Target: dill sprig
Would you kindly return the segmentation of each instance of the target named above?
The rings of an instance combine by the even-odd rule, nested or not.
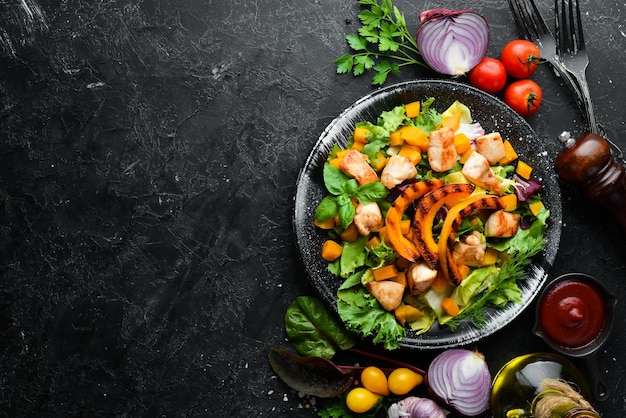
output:
[[[487,289],[480,294],[476,300],[469,304],[467,308],[446,323],[453,332],[465,318],[477,327],[482,328],[486,323],[485,312],[485,308],[489,306],[494,306],[501,307],[511,300],[519,299],[521,292],[517,285],[517,281],[526,277],[526,267],[531,264],[533,257],[541,251],[545,243],[544,235],[540,234],[536,236],[529,235],[523,240],[524,246],[519,246],[511,247],[508,252],[508,258],[503,263],[499,271]]]

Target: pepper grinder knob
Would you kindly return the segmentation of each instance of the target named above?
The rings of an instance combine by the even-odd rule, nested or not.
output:
[[[612,156],[609,144],[605,139],[596,134],[587,132],[574,139],[566,132],[562,132],[558,138],[565,148],[556,156],[555,165],[557,173],[564,182],[572,185],[581,191],[586,199],[601,206],[611,214],[624,235],[626,236],[626,168]]]

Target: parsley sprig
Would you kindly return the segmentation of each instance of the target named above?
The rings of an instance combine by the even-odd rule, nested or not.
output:
[[[346,39],[350,47],[355,53],[351,54],[345,54],[335,60],[338,74],[351,73],[356,77],[370,70],[377,71],[372,81],[372,85],[382,85],[386,80],[389,74],[398,74],[401,66],[416,64],[428,68],[426,64],[421,61],[419,49],[416,41],[408,30],[404,16],[397,7],[393,5],[391,0],[359,0],[359,4],[370,7],[361,11],[358,15],[361,25],[357,33],[347,35]]]

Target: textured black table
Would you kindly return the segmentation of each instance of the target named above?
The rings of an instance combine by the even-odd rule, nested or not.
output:
[[[295,249],[291,220],[297,173],[323,128],[349,104],[371,91],[370,76],[335,75],[334,59],[348,50],[344,36],[357,30],[358,3],[345,0],[228,1],[158,0],[106,2],[11,0],[0,3],[0,406],[1,416],[315,416],[315,406],[286,387],[271,371],[266,357],[270,347],[288,347],[282,319],[287,306],[297,295],[315,295]],[[582,2],[591,63],[588,74],[598,118],[611,138],[625,150],[624,105],[626,62],[621,58],[626,47],[623,4],[613,0],[590,0]],[[562,242],[550,277],[573,271],[589,273],[602,280],[622,300],[626,294],[624,240],[605,216],[564,186]],[[541,112],[528,120],[542,140],[553,141],[564,128],[579,133],[582,119],[570,95],[546,65],[534,77],[546,90]],[[601,372],[611,384],[612,398],[596,406],[607,418],[626,415],[624,301],[619,302],[615,331],[600,354]],[[534,316],[530,308],[509,326],[475,346],[486,355],[493,373],[511,357],[548,348],[530,333]],[[492,25],[491,56],[517,35],[505,1],[445,1],[447,8],[469,8],[483,13]],[[418,12],[438,3],[396,0],[415,31]],[[434,75],[416,67],[390,79],[389,83]],[[423,366],[433,353],[397,353]]]

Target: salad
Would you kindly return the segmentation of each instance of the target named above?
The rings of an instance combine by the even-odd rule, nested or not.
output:
[[[457,100],[441,113],[436,108],[436,100],[432,97],[425,100],[407,103],[382,112],[375,123],[367,121],[357,122],[345,148],[334,145],[324,164],[323,177],[328,193],[316,207],[314,224],[329,235],[320,251],[332,274],[343,282],[338,292],[337,309],[347,328],[390,349],[397,348],[406,334],[407,327],[419,334],[427,332],[436,323],[453,331],[465,320],[479,328],[485,325],[485,307],[501,308],[510,303],[521,303],[521,291],[517,282],[525,277],[524,270],[534,255],[542,250],[549,212],[538,194],[544,186],[532,176],[532,167],[519,157],[511,143],[498,132],[485,132],[479,121],[473,121],[470,108]]]

